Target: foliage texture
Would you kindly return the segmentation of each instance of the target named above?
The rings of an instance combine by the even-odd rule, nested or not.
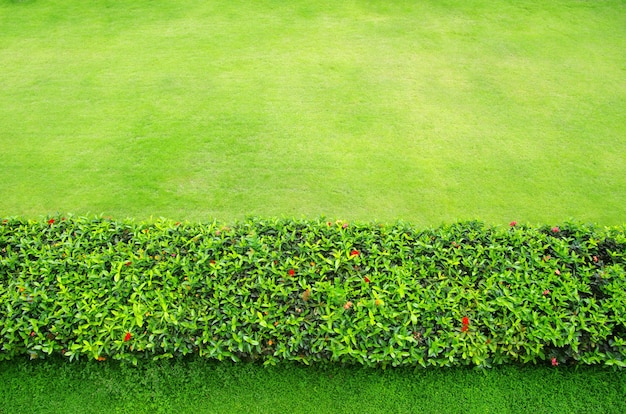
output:
[[[56,217],[36,221],[12,217],[0,222],[0,360],[26,355],[34,359],[57,353],[71,359],[112,359],[133,362],[194,354],[211,359],[256,360],[271,364],[287,360],[305,363],[328,361],[377,366],[440,366],[473,365],[484,367],[508,363],[587,364],[626,365],[626,235],[623,227],[600,228],[576,223],[535,227],[513,224],[508,228],[489,227],[480,222],[465,222],[419,230],[408,224],[349,223],[340,221],[251,218],[234,224],[118,221],[106,218]]]

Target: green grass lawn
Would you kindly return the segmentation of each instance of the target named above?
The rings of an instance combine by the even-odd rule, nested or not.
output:
[[[244,363],[239,364],[210,362],[197,360],[151,363],[137,368],[111,363],[84,362],[71,365],[61,361],[0,363],[0,413],[13,414],[43,412],[66,413],[95,413],[108,412],[131,413],[416,413],[610,413],[621,414],[626,412],[626,373],[597,368],[507,367],[484,371],[465,369],[392,369],[377,371],[362,368],[310,367],[287,364],[276,367],[266,368]]]
[[[574,1],[346,0],[175,1],[171,0],[0,0],[0,215],[101,214],[118,217],[234,220],[248,215],[328,217],[363,221],[403,219],[422,226],[475,218],[491,223],[556,223],[571,218],[603,224],[623,224],[626,212],[626,2],[622,0]],[[69,364],[54,360],[47,362],[0,362],[0,413],[39,412],[326,412],[466,412],[625,413],[626,374],[597,368],[507,367],[481,372],[468,370],[372,371],[355,368],[258,367],[197,361],[153,363],[137,369],[106,363]]]
[[[99,2],[2,0],[0,4],[0,194],[0,211],[5,215],[37,216],[55,213],[102,214],[118,217],[233,220],[247,215],[313,217],[391,221],[399,218],[423,225],[477,218],[493,223],[524,222],[556,222],[571,218],[607,224],[623,223],[626,207],[626,1],[581,1],[429,0],[277,1],[124,0]]]

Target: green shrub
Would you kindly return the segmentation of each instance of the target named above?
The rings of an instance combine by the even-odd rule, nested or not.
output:
[[[215,222],[204,224],[118,221],[102,218],[53,218],[46,222],[9,217],[0,223],[0,360],[26,355],[35,358],[57,353],[72,360],[85,357],[136,362],[145,358],[164,358],[192,354],[214,359],[258,360],[270,365],[287,359],[304,362],[336,361],[374,366],[444,366],[472,364],[486,366],[508,363],[589,364],[626,365],[626,235],[623,227],[605,228],[569,223],[558,228],[515,225],[505,228],[489,227],[477,221],[420,230],[402,222],[391,225],[314,221],[250,219],[229,227]]]

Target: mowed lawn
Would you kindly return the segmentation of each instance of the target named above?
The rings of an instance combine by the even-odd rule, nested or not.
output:
[[[476,218],[492,223],[555,223],[571,218],[603,224],[623,223],[626,213],[626,6],[624,0],[590,1],[427,0],[278,1],[131,0],[107,1],[1,0],[0,7],[0,206],[1,215],[102,214],[117,217],[234,220],[249,215],[341,218],[351,220],[407,220],[422,226]]]
[[[590,413],[623,414],[626,410],[626,372],[593,367],[521,367],[509,366],[479,371],[466,368],[442,369],[388,369],[384,371],[356,367],[326,366],[307,366],[288,363],[275,367],[265,368],[248,363],[215,362],[197,359],[151,362],[137,367],[111,362],[103,364],[94,361],[67,363],[57,358],[50,361],[24,361],[0,362],[0,412],[9,414],[34,413],[211,413],[300,413],[304,414],[361,413],[430,413],[435,414],[472,413],[559,414]]]
[[[160,216],[176,220],[235,220],[248,215],[340,218],[360,221],[404,219],[421,226],[474,218],[498,225],[511,221],[556,224],[570,218],[602,224],[624,224],[626,209],[626,1],[622,0],[471,0],[185,0],[0,0],[0,215],[96,214],[143,219]],[[621,413],[625,412],[626,373],[597,367],[506,366],[484,371],[465,369],[373,371],[356,367],[280,366],[272,368],[198,360],[150,362],[137,368],[87,361],[71,364],[54,357],[46,361],[17,360],[0,362],[0,412],[451,412]]]

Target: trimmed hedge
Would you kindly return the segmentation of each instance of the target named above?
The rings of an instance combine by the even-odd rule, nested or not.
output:
[[[478,222],[466,222],[420,230],[402,222],[391,225],[276,219],[250,219],[228,227],[216,222],[202,224],[119,221],[103,218],[54,217],[48,220],[4,219],[0,224],[0,361],[30,354],[31,359],[59,353],[71,360],[80,358],[113,359],[133,362],[192,354],[215,359],[259,360],[271,365],[284,359],[304,362],[336,361],[374,366],[437,366],[468,365],[489,366],[507,363],[587,364],[626,365],[626,239],[624,227],[602,228],[570,222],[560,227],[531,227],[512,223],[508,228],[490,227]]]

